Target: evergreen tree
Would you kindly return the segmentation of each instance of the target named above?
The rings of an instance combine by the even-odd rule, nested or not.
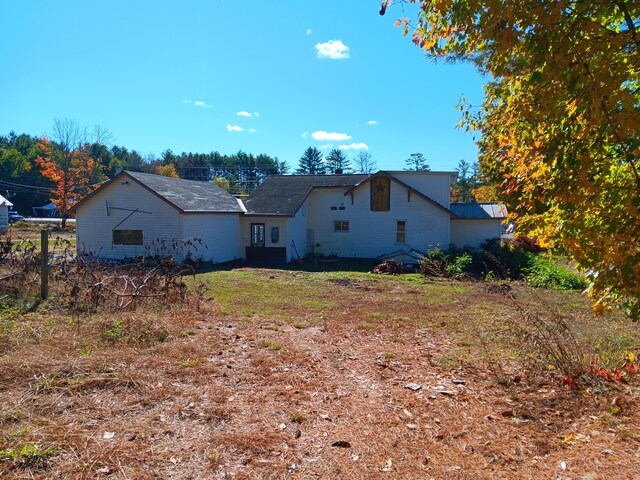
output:
[[[410,171],[422,171],[422,172],[431,170],[427,162],[422,153],[412,153],[408,159],[404,161],[408,168],[405,168],[405,170]]]
[[[329,174],[334,174],[339,171],[346,173],[351,169],[350,162],[347,157],[342,150],[336,148],[332,150],[329,154],[326,159],[327,169]]]
[[[326,173],[326,167],[323,161],[321,152],[317,148],[309,147],[305,151],[299,160],[299,166],[295,173],[301,175],[320,175]]]

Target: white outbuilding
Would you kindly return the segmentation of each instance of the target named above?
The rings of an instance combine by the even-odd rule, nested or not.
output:
[[[13,205],[7,199],[0,195],[0,232],[5,232],[8,228],[8,216],[9,208]]]
[[[135,258],[147,255],[172,255],[176,260],[183,261],[189,258],[220,263],[242,258],[244,253],[240,241],[240,216],[245,211],[241,201],[213,183],[186,180],[136,172],[122,171],[75,205],[77,248],[79,253],[105,259]]]

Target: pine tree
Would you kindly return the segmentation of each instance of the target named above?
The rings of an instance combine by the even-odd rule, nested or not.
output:
[[[339,171],[346,173],[351,169],[350,162],[347,157],[342,150],[336,148],[332,150],[329,154],[326,159],[327,169],[330,174],[334,174]]]
[[[295,173],[301,175],[320,175],[326,173],[326,167],[323,161],[321,152],[317,148],[309,147],[300,158],[298,168]]]

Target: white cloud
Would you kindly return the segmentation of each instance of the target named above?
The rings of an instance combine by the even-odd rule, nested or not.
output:
[[[256,131],[256,129],[252,128],[251,127],[248,131],[248,132],[253,133],[257,132]]]
[[[335,142],[340,142],[344,140],[349,140],[352,136],[345,133],[327,132],[321,130],[311,134],[314,140],[323,141],[327,141],[327,140]]]
[[[258,117],[261,115],[257,112],[253,112],[253,116]]]
[[[232,125],[228,124],[226,127],[229,132],[240,132],[244,130],[242,127],[236,125]]]
[[[378,123],[378,121],[376,120],[371,120],[367,122],[370,125],[377,125]]]
[[[303,139],[308,137],[309,133],[310,132],[303,132],[301,136]]]
[[[333,147],[333,144],[324,144],[319,147],[321,150],[325,150],[330,149]]]
[[[252,114],[246,111],[239,111],[241,112],[237,112],[238,117],[239,116],[248,117],[252,117]]]
[[[306,31],[307,36],[311,35],[312,33],[311,27],[310,29],[309,27]]]
[[[329,40],[328,42],[315,44],[315,46],[317,53],[318,58],[345,59],[349,58],[349,53],[350,49],[340,40]]]
[[[341,145],[340,144],[339,149],[346,150],[350,149],[359,150],[368,150],[368,145],[364,143],[351,143],[353,144],[345,145]]]
[[[207,108],[211,108],[211,105],[206,103],[206,102],[199,100],[182,100],[182,103],[184,103],[192,105],[198,107]]]

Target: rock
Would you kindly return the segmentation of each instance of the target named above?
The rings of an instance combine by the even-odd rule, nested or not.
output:
[[[336,440],[338,441],[334,441],[331,446],[333,447],[344,448],[351,448],[351,444],[347,441],[341,440]]]
[[[417,391],[423,388],[422,387],[420,384],[414,383],[408,383],[405,388],[409,389],[413,391]]]
[[[385,465],[381,470],[384,472],[391,472],[393,467],[392,460],[390,459],[388,459],[385,464]]]
[[[411,429],[412,430],[417,430],[419,428],[417,424],[413,424],[409,423],[411,424],[406,424],[407,428]]]
[[[452,383],[456,385],[464,385],[467,383],[463,380],[457,379],[452,379]]]
[[[446,390],[442,390],[437,393],[440,393],[441,395],[450,396],[455,396],[455,392],[450,391]]]

